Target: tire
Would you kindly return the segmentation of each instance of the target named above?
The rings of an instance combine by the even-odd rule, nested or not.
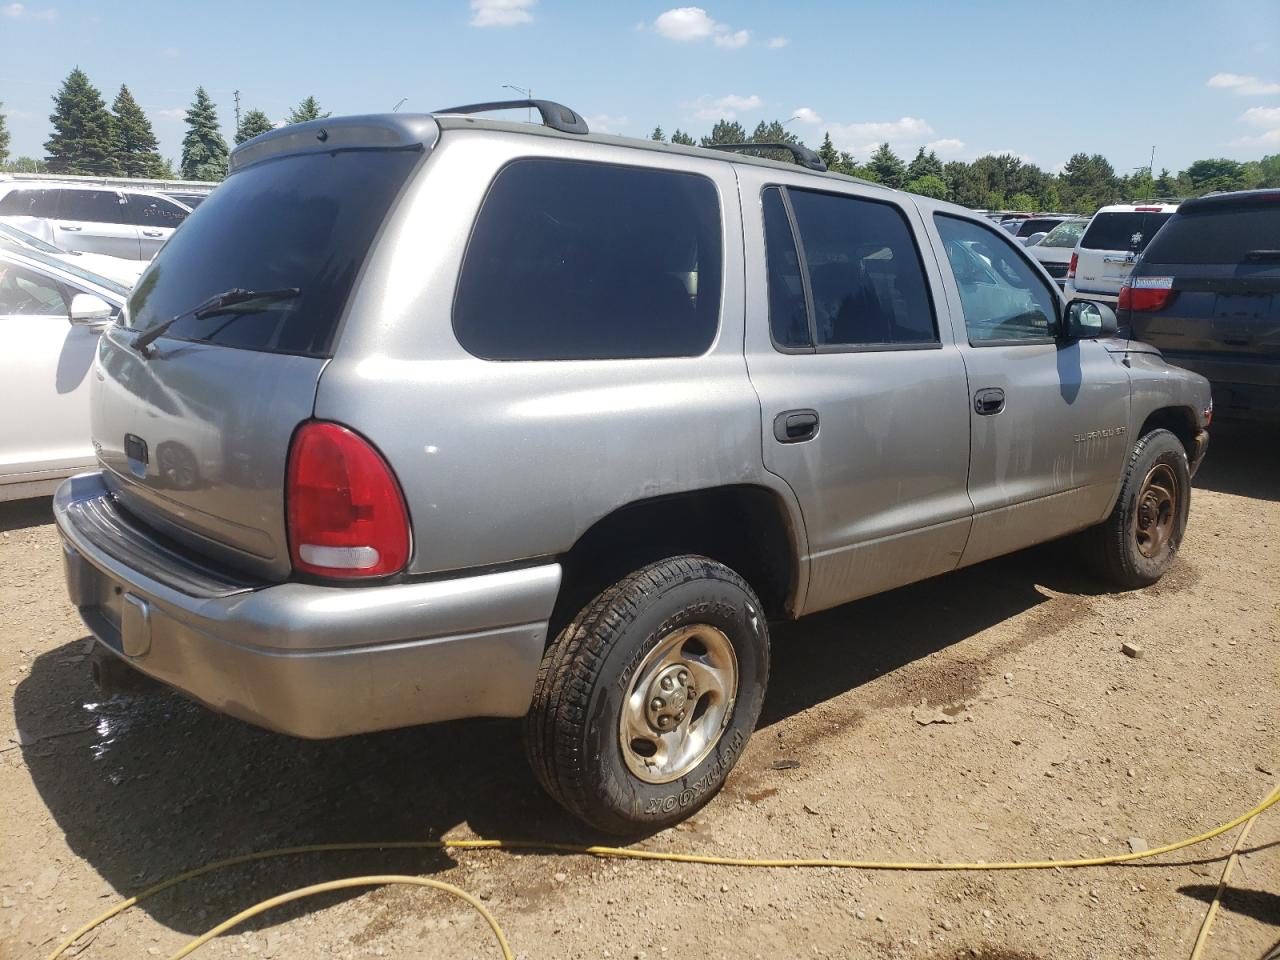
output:
[[[1097,572],[1121,588],[1134,589],[1154,584],[1166,572],[1176,556],[1184,534],[1190,507],[1190,475],[1186,452],[1180,441],[1166,429],[1156,429],[1141,437],[1135,445],[1127,464],[1121,492],[1110,518],[1088,532],[1085,541],[1088,557]],[[1157,533],[1167,516],[1167,528],[1161,535]]]
[[[682,556],[654,563],[632,573],[599,594],[565,627],[544,654],[524,729],[525,749],[535,775],[546,791],[571,813],[600,831],[627,835],[660,830],[688,817],[719,790],[742,752],[758,718],[770,670],[768,630],[759,601],[744,580],[728,568],[705,557]]]

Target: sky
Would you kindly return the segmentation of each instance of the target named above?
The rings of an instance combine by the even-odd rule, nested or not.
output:
[[[1155,147],[1155,168],[1184,169],[1193,159],[1222,156],[1245,160],[1280,152],[1280,0],[1220,0],[1216,2],[962,2],[707,2],[697,8],[631,0],[462,0],[265,3],[91,2],[87,0],[0,0],[0,97],[12,136],[11,156],[43,156],[52,96],[71,68],[79,64],[109,103],[124,82],[151,118],[165,157],[179,158],[184,112],[200,84],[215,100],[228,142],[234,130],[233,91],[240,90],[243,109],[261,108],[275,121],[308,94],[337,115],[389,111],[403,98],[403,113],[516,96],[504,83],[571,106],[596,130],[646,137],[656,125],[702,135],[722,116],[750,128],[776,118],[814,147],[828,130],[837,147],[864,161],[881,140],[909,159],[923,145],[946,160],[1009,152],[1054,172],[1075,152],[1103,153],[1121,174],[1147,164]]]

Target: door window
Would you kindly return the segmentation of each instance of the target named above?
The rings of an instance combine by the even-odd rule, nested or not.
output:
[[[939,214],[935,219],[959,292],[969,341],[973,344],[1045,340],[1052,337],[1056,329],[1056,299],[1042,278],[1005,236],[971,221]]]
[[[11,216],[24,216],[46,218],[57,217],[57,202],[59,191],[42,189],[14,189],[0,200],[0,215]]]
[[[781,346],[813,346],[837,349],[927,345],[938,343],[934,315],[919,253],[905,217],[897,207],[883,202],[804,190],[770,188],[763,199],[769,267],[771,322],[775,341]],[[809,331],[803,340],[797,313],[803,307],[796,293],[797,281],[807,281]],[[792,239],[784,207],[789,201],[800,243]],[[790,260],[803,260],[803,274]]]
[[[26,267],[0,260],[0,316],[30,315],[43,316],[67,316],[67,308],[61,285],[52,278]]]
[[[128,212],[123,196],[115,191],[97,190],[63,190],[59,206],[58,219],[99,223],[126,224],[130,223]]]
[[[139,226],[154,228],[176,228],[189,213],[176,204],[164,199],[137,194],[129,194],[126,210],[129,223]]]

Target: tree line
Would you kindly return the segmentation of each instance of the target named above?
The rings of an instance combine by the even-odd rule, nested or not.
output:
[[[1177,174],[1163,168],[1157,177],[1147,167],[1128,175],[1119,175],[1103,154],[1074,153],[1057,175],[1012,155],[987,155],[971,161],[941,161],[935,151],[921,147],[909,162],[898,156],[887,143],[880,144],[863,163],[846,151],[837,151],[828,132],[816,150],[830,170],[977,209],[1062,211],[1091,214],[1101,205],[1135,199],[1186,198],[1216,191],[1280,186],[1280,153],[1245,162],[1223,158],[1199,159]],[[806,145],[780,121],[760,122],[749,135],[740,122],[721,119],[700,141],[677,128],[668,140],[661,126],[655,127],[650,139],[678,144],[783,143]],[[789,160],[789,154],[762,149],[761,154]]]
[[[152,179],[222,180],[226,175],[229,153],[215,105],[203,86],[198,87],[185,116],[186,127],[178,170],[161,154],[150,120],[123,83],[109,110],[99,89],[92,84],[86,73],[76,66],[53,97],[52,134],[44,145],[46,156],[41,159],[24,156],[9,160],[10,136],[0,102],[0,170],[15,172],[42,172],[73,175],[118,176]],[[249,108],[240,118],[234,138],[237,145],[275,127],[265,112]],[[329,116],[311,95],[291,111],[287,123],[297,123]]]

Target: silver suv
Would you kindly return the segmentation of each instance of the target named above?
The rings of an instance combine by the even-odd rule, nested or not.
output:
[[[66,481],[55,500],[71,599],[101,644],[121,660],[222,712],[299,737],[328,737],[470,716],[522,717],[535,776],[567,809],[602,830],[626,833],[661,827],[691,814],[721,786],[754,729],[769,673],[769,621],[794,618],[1081,530],[1099,567],[1124,588],[1155,582],[1178,551],[1211,411],[1207,381],[1168,365],[1154,347],[1117,340],[1111,308],[1081,301],[1066,307],[1053,282],[1006,231],[964,209],[828,173],[812,152],[787,146],[799,163],[592,134],[572,110],[536,100],[544,126],[477,119],[486,104],[429,114],[324,119],[264,134],[235,150],[231,174],[142,275],[121,321],[104,333],[95,366],[92,434],[101,470]]]

